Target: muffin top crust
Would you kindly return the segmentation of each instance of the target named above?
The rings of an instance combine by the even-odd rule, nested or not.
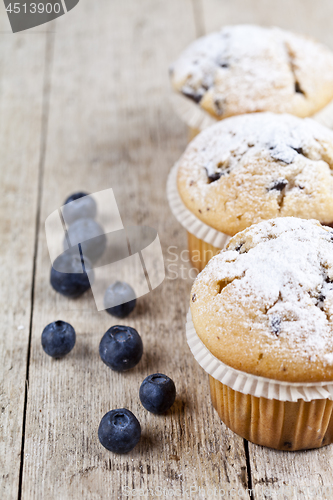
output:
[[[325,46],[307,37],[295,34],[275,27],[269,28],[252,25],[235,25],[225,27],[218,32],[212,33],[196,40],[185,50],[170,68],[171,83],[175,90],[196,103],[202,109],[218,120],[234,115],[262,111],[270,111],[278,113],[286,112],[302,117],[310,116],[321,109],[333,99],[333,53]]]
[[[333,219],[333,131],[308,118],[302,119],[288,114],[256,113],[229,118],[210,127],[199,134],[188,146],[178,163],[177,184],[180,197],[187,208],[202,221],[217,230],[232,236],[254,223],[275,217],[294,216],[306,219],[314,218],[325,224],[331,224]]]
[[[191,291],[190,305],[193,321],[197,334],[213,355],[229,366],[256,375],[291,382],[333,381],[333,231],[316,221],[287,217],[262,222],[244,230],[232,238],[226,248],[210,260],[204,270],[197,276]]]

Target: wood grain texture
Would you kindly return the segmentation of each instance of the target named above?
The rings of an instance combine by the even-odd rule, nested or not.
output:
[[[258,499],[312,499],[316,497],[323,499],[332,499],[333,463],[333,447],[329,446],[321,449],[302,452],[280,452],[248,443],[250,468],[254,497]],[[272,0],[235,0],[231,2],[224,0],[194,0],[200,4],[203,14],[203,22],[206,33],[218,29],[225,24],[252,23],[263,25],[274,25],[316,37],[320,41],[333,48],[333,33],[330,26],[333,13],[333,3],[326,1],[316,4],[310,0]]]
[[[49,120],[39,233],[26,425],[22,490],[22,499],[70,499],[131,498],[133,489],[144,489],[143,498],[157,498],[159,491],[171,490],[185,499],[191,488],[194,499],[199,487],[245,490],[247,486],[246,462],[243,441],[224,426],[214,412],[210,401],[208,377],[195,362],[186,344],[184,327],[191,281],[188,264],[173,261],[186,246],[186,233],[174,219],[167,205],[165,190],[168,171],[186,147],[188,132],[169,105],[168,65],[196,35],[192,3],[186,0],[101,1],[97,2],[82,2],[68,15],[57,22],[51,80]],[[125,323],[135,327],[142,336],[145,350],[141,363],[128,373],[117,374],[103,365],[98,354],[99,342],[106,329],[118,322],[105,312],[97,312],[90,292],[80,299],[71,301],[56,294],[49,285],[50,263],[45,241],[44,222],[47,216],[61,205],[68,194],[78,190],[98,191],[107,187],[113,187],[124,224],[145,224],[157,228],[163,247],[168,275],[163,284],[148,295],[139,299],[136,310]],[[143,436],[138,446],[127,456],[117,456],[102,448],[98,441],[97,431],[100,420],[107,410],[126,406],[137,415],[142,425]],[[147,375],[157,371],[168,374],[174,379],[177,389],[177,401],[167,415],[154,416],[143,409],[138,398],[139,385]],[[72,324],[77,331],[77,344],[71,354],[59,362],[45,356],[40,344],[41,333],[46,323],[62,318]]]
[[[1,76],[0,91],[0,176],[1,180],[0,199],[0,229],[1,235],[0,258],[1,265],[0,282],[1,305],[0,318],[0,497],[4,499],[14,499],[18,496],[23,421],[25,397],[25,386],[29,340],[31,305],[31,292],[33,279],[37,208],[43,108],[43,87],[45,63],[46,35],[40,35],[34,38],[25,34],[19,34],[14,37],[11,33],[3,33],[7,27],[6,20],[2,17],[0,21],[0,72]]]
[[[198,4],[197,9],[202,11],[204,29],[205,33],[219,29],[222,26],[228,24],[252,23],[267,26],[276,26],[311,36],[333,48],[333,33],[331,27],[331,22],[333,15],[333,3],[329,0],[322,0],[318,3],[308,0],[234,0],[231,2],[227,0],[193,0]]]

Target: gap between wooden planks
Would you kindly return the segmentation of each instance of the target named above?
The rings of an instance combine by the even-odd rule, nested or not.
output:
[[[280,452],[248,443],[248,467],[256,499],[268,498],[313,500],[316,496],[321,499],[331,500],[332,496],[333,472],[333,447],[329,446],[321,449],[301,452]],[[327,0],[321,2],[320,7],[310,0],[281,0],[277,1],[257,0],[236,0],[232,2],[225,0],[194,0],[197,5],[197,11],[202,13],[201,22],[206,33],[216,30],[226,24],[251,23],[268,26],[274,25],[312,36],[333,48],[333,33],[331,27],[331,22],[333,15],[333,3]]]

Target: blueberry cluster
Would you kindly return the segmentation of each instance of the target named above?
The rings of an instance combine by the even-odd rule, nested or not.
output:
[[[142,357],[143,349],[143,344],[140,336],[134,328],[116,325],[110,328],[104,335],[101,340],[99,348],[100,357],[105,364],[115,371],[122,372],[136,366]],[[140,438],[141,430],[140,424],[134,414],[128,410],[122,409],[116,409],[105,414],[101,421],[98,432],[98,436],[101,444],[107,449],[116,453],[125,453],[135,447]],[[145,409],[153,413],[158,414],[164,413],[173,405],[176,395],[176,390],[174,382],[164,374],[156,373],[145,378],[141,385],[139,393],[140,400]]]
[[[99,348],[100,357],[105,364],[113,370],[120,372],[130,369],[138,364],[143,354],[143,343],[139,334],[133,327],[116,325],[108,329],[101,340]],[[105,414],[100,423],[98,433],[100,443],[107,449],[115,453],[126,453],[135,447],[141,437],[141,426],[134,414],[127,409],[114,409]],[[175,401],[176,391],[174,382],[167,375],[156,373],[145,378],[140,387],[139,394],[140,401],[145,409],[154,414],[161,414],[169,410]],[[61,358],[70,352],[75,344],[75,330],[71,325],[63,321],[59,320],[47,325],[42,332],[42,345],[45,352],[52,357]]]
[[[141,433],[141,427],[139,422],[133,413],[126,409],[115,409],[105,414],[100,423],[98,431],[99,442],[107,449],[115,453],[125,453],[133,449],[139,441]],[[175,400],[176,394],[176,390],[174,382],[167,376],[160,373],[156,373],[145,378],[141,385],[139,393],[140,400],[145,409],[154,414],[160,414],[164,413],[171,408]]]
[[[66,222],[69,226],[68,235],[70,241],[85,241],[84,248],[79,244],[68,249],[56,259],[51,270],[51,284],[56,291],[67,297],[76,298],[83,294],[90,286],[87,270],[92,274],[92,263],[100,257],[103,244],[93,245],[86,241],[93,238],[100,237],[102,230],[94,218],[97,212],[95,201],[85,193],[80,192],[72,195],[66,200],[63,209],[63,215]],[[99,352],[102,361],[114,371],[121,372],[134,368],[142,358],[143,350],[142,340],[138,332],[132,327],[121,325],[115,325],[108,329],[100,341]],[[124,408],[112,410],[106,413],[101,420],[98,431],[98,437],[101,444],[107,449],[115,453],[126,453],[133,449],[140,440],[141,428],[139,421],[132,412]],[[155,414],[161,414],[167,411],[173,405],[176,395],[175,383],[167,376],[157,372],[145,378],[141,385],[139,392],[140,401],[145,409]],[[62,358],[72,350],[75,344],[76,337],[74,328],[67,322],[58,320],[47,325],[43,330],[41,340],[44,351],[53,358]],[[124,318],[132,312],[136,304],[136,297],[134,291],[128,283],[117,281],[107,288],[104,298],[104,305],[107,312],[115,317]],[[66,208],[72,201],[77,202],[70,207]]]
[[[102,256],[106,247],[106,237],[102,227],[96,222],[97,208],[96,203],[92,197],[83,192],[77,192],[67,198],[62,208],[62,212],[68,231],[64,243],[64,252],[56,258],[51,269],[50,282],[55,291],[69,298],[78,298],[90,288],[90,281],[94,279],[92,265],[96,261]],[[117,280],[106,289],[104,300],[105,309],[110,314],[119,318],[125,318],[132,312],[136,305],[136,294],[130,285]],[[73,245],[68,248],[69,243]],[[89,269],[89,280],[87,273]]]

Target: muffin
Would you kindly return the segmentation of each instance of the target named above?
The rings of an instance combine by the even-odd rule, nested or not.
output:
[[[191,290],[190,309],[195,333],[211,358],[208,370],[210,374],[211,393],[213,404],[222,420],[235,432],[254,443],[278,449],[294,450],[320,447],[333,441],[332,399],[333,395],[333,231],[314,220],[304,220],[292,217],[284,217],[261,222],[244,230],[232,238],[225,249],[213,258],[197,277]],[[197,348],[195,356],[202,359],[203,355]],[[224,368],[227,372],[220,376]]]
[[[177,194],[184,209],[192,215],[197,224],[189,226],[186,221],[178,217],[189,233],[189,250],[194,264],[200,271],[212,256],[220,250],[221,246],[213,244],[199,233],[203,227],[208,227],[217,234],[231,236],[255,223],[277,217],[293,216],[307,219],[314,218],[327,225],[333,222],[333,132],[310,118],[302,119],[288,114],[256,113],[228,118],[201,132],[188,146],[185,152],[175,167],[173,175],[177,177]],[[205,253],[202,247],[208,242],[211,252]]]
[[[270,111],[277,113],[288,113],[301,117],[312,116],[328,105],[333,100],[333,54],[328,48],[312,39],[274,27],[263,27],[252,25],[225,26],[221,31],[212,33],[196,40],[185,50],[170,68],[171,83],[177,97],[176,110],[192,129],[192,135],[215,122],[231,116],[247,113]]]

